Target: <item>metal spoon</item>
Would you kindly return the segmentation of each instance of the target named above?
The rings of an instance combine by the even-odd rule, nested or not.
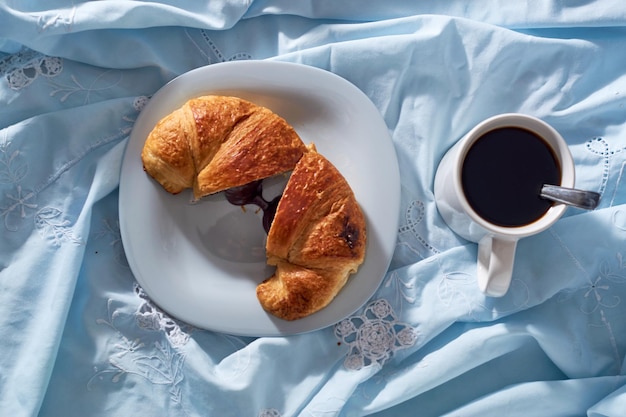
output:
[[[596,208],[600,199],[600,194],[595,192],[576,189],[553,185],[545,184],[540,192],[540,196],[549,200],[569,205],[588,210],[592,210]]]

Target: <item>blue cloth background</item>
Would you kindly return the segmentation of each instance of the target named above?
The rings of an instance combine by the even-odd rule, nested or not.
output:
[[[626,65],[626,7],[621,0],[528,2],[451,0],[445,1],[217,0],[208,2],[50,0],[0,3],[0,415],[13,416],[317,416],[626,416]],[[336,325],[312,333],[282,338],[243,338],[192,328],[159,310],[135,282],[124,256],[118,225],[118,188],[121,159],[134,120],[152,94],[173,77],[200,66],[236,59],[270,59],[296,62],[332,71],[360,87],[378,107],[389,128],[401,164],[402,198],[398,239],[392,263],[377,293],[361,310]],[[438,215],[432,196],[433,175],[442,154],[472,126],[489,116],[504,112],[526,112],[550,122],[567,139],[577,165],[577,186],[602,193],[601,207],[593,213],[572,209],[551,229],[520,243],[512,288],[503,299],[488,299],[477,291],[474,272],[477,246],[454,236]]]

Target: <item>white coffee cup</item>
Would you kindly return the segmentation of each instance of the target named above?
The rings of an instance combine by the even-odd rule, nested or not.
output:
[[[575,181],[575,171],[573,159],[566,143],[559,133],[548,124],[535,117],[514,113],[508,113],[494,116],[478,124],[465,135],[445,154],[438,167],[434,183],[434,191],[437,207],[444,220],[453,231],[467,240],[478,243],[477,278],[479,289],[488,296],[497,297],[505,295],[510,286],[517,243],[519,239],[542,232],[554,224],[563,214],[568,206],[561,204],[553,204],[539,217],[526,224],[511,226],[505,226],[486,219],[477,212],[470,203],[465,192],[462,178],[463,166],[469,151],[478,140],[494,130],[506,128],[519,128],[539,136],[551,149],[552,153],[560,168],[560,183],[555,185],[572,188]]]

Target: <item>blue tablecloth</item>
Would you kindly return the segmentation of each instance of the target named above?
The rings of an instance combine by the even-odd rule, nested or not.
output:
[[[208,2],[38,0],[0,3],[0,415],[5,416],[364,416],[626,416],[626,7],[621,0],[575,1],[447,1],[217,0]],[[118,222],[118,190],[121,160],[134,120],[153,94],[172,78],[200,66],[240,59],[292,61],[328,70],[352,82],[372,100],[386,121],[399,158],[402,190],[397,243],[390,268],[376,294],[354,315],[328,328],[294,337],[246,338],[197,329],[168,316],[155,305],[133,278],[124,254]],[[520,242],[511,290],[504,298],[490,299],[479,293],[475,280],[476,245],[458,238],[442,221],[433,202],[433,175],[443,153],[471,127],[488,116],[505,112],[529,113],[551,123],[567,140],[577,165],[577,186],[602,193],[601,207],[591,213],[571,208],[552,229]]]

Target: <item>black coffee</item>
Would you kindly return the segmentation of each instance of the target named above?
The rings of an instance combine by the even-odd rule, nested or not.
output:
[[[544,184],[560,184],[561,179],[560,166],[551,148],[542,138],[527,130],[515,127],[506,127],[493,130],[485,134],[475,142],[469,150],[462,168],[462,184],[465,196],[472,207],[482,218],[494,224],[507,227],[514,227],[528,224],[540,218],[552,206],[551,202],[540,197],[540,190]]]

